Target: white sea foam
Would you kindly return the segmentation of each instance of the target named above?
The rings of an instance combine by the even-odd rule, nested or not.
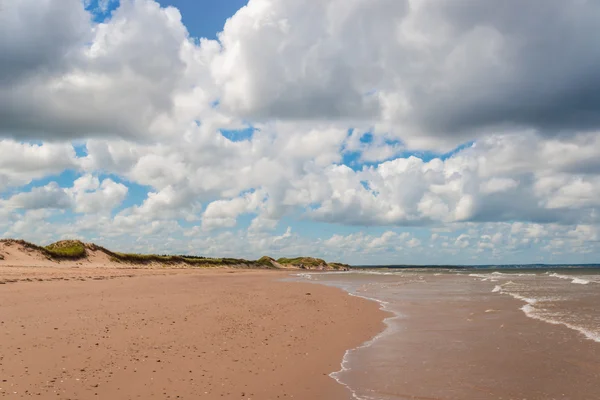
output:
[[[346,291],[351,296],[357,297],[376,302],[380,305],[380,309],[391,313],[394,315],[385,319],[384,320],[385,327],[383,331],[368,341],[352,349],[346,350],[342,360],[340,370],[332,373],[329,376],[348,389],[352,393],[352,397],[357,400],[376,400],[372,398],[360,396],[349,386],[341,380],[341,375],[350,369],[349,365],[350,361],[349,358],[352,353],[356,351],[370,346],[381,338],[395,332],[394,326],[391,321],[404,317],[400,313],[389,308],[389,303],[383,300],[363,295],[355,292],[361,288],[353,288],[349,286],[337,284],[332,282],[320,281],[312,277],[317,275],[334,274],[338,275],[344,273],[376,275],[396,275],[400,276],[404,275],[400,271],[396,272],[370,271],[350,271],[348,272],[328,272],[306,273],[298,273],[292,275],[297,277],[311,280],[315,283],[338,287]]]
[[[554,319],[541,315],[539,311],[534,307],[530,303],[520,308],[528,317],[548,323],[555,325],[562,325],[579,332],[584,335],[588,339],[600,343],[600,332],[596,332],[583,327],[578,326],[562,321]]]
[[[510,292],[506,292],[502,291],[502,293],[504,293],[508,294],[512,297],[519,300],[524,301],[529,305],[533,305],[537,303],[538,301],[538,299],[530,298],[525,297],[515,293]]]
[[[482,281],[496,282],[500,279],[504,279],[512,277],[521,277],[536,276],[536,274],[528,273],[505,273],[494,271],[496,272],[481,274],[483,273],[472,273],[467,276],[478,278]]]
[[[306,273],[297,273],[292,275],[295,276],[302,278],[311,280],[313,279],[312,274]]]
[[[527,303],[520,308],[526,315],[531,318],[555,325],[562,325],[581,333],[588,339],[596,342],[600,342],[600,331],[596,329],[594,330],[568,322],[564,321],[557,315],[549,315],[543,311],[543,306],[544,302],[557,301],[564,300],[559,297],[538,297],[534,298],[521,295],[513,291],[521,285],[512,281],[509,281],[495,287],[491,292],[510,295],[512,297]],[[548,272],[544,275],[551,277],[571,281],[572,284],[586,285],[592,282],[599,283],[593,277],[569,275]],[[536,274],[512,274],[492,273],[497,276],[503,275],[522,276],[530,276]]]
[[[561,279],[572,279],[571,277],[564,275],[563,275],[556,273],[550,273],[549,276]]]
[[[348,365],[350,361],[349,358],[352,353],[363,348],[368,347],[381,338],[394,332],[392,321],[403,317],[401,314],[388,308],[389,303],[385,301],[378,299],[358,294],[348,291],[349,296],[359,297],[379,303],[380,309],[394,314],[393,316],[385,319],[384,322],[386,326],[383,331],[368,341],[352,349],[346,350],[341,363],[341,368],[339,371],[331,373],[329,376],[348,389],[352,393],[352,397],[357,400],[369,400],[372,398],[361,397],[349,386],[341,380],[340,375],[350,369]]]
[[[514,282],[508,282],[503,285],[498,285],[491,291],[503,294],[507,294],[516,299],[523,301],[527,303],[520,308],[525,314],[527,317],[549,323],[555,325],[562,325],[579,332],[585,336],[586,338],[600,343],[600,332],[591,330],[587,328],[579,326],[544,315],[541,311],[536,308],[536,305],[545,302],[562,300],[562,298],[558,297],[531,298],[520,295],[516,293],[504,290],[503,286]],[[555,276],[564,279],[572,279],[572,277],[564,276]],[[557,275],[558,274],[553,274],[550,276]]]
[[[408,272],[399,270],[397,271],[387,271],[365,270],[351,270],[349,271],[331,271],[319,272],[319,274],[326,275],[335,275],[348,274],[379,275],[387,275],[385,276],[394,275],[402,275]]]
[[[491,274],[491,275],[502,276],[517,276],[521,277],[530,276],[535,276],[538,274],[532,273],[505,273],[496,271]]]
[[[588,284],[591,282],[589,281],[584,279],[578,278],[574,278],[572,281],[572,283],[577,284]]]
[[[570,280],[571,280],[571,283],[577,284],[581,284],[585,285],[590,283],[590,281],[579,277],[569,276],[570,275],[565,275],[554,273],[553,273],[549,275],[549,276],[561,279]]]
[[[526,303],[520,308],[527,317],[555,325],[562,325],[583,334],[587,339],[600,343],[600,330],[594,328],[593,330],[567,322],[563,322],[560,314],[550,315],[544,308],[544,302],[565,300],[558,297],[541,296],[531,292],[529,287],[530,279],[518,279],[522,277],[536,276],[545,278],[552,274],[513,273],[489,273],[468,274],[483,281],[492,282],[501,281],[492,289],[493,293],[505,294]],[[377,302],[382,310],[391,312],[395,315],[385,320],[385,329],[372,339],[355,348],[346,351],[342,360],[339,371],[331,373],[330,377],[334,379],[340,384],[348,388],[352,394],[353,399],[360,400],[371,400],[375,399],[366,394],[355,390],[344,382],[347,373],[353,365],[357,351],[371,346],[382,338],[395,332],[399,329],[399,324],[394,321],[403,317],[400,313],[392,309],[395,303],[390,303],[367,295],[379,291],[370,289],[363,296],[361,289],[353,285],[346,286],[329,282],[322,282],[318,276],[329,272],[298,273],[297,276],[312,279],[313,283],[332,284],[346,290],[350,295]],[[424,276],[412,271],[404,270],[400,271],[353,271],[344,273],[372,275],[394,275],[402,278],[402,283],[423,281]],[[593,281],[591,276],[584,275],[580,276],[553,274],[553,278],[568,279],[573,283],[584,284],[589,283],[588,278]],[[390,283],[379,282],[383,285],[390,285]],[[331,272],[337,275],[345,272]],[[495,312],[491,308],[485,312]]]
[[[495,281],[497,280],[493,279],[491,274],[476,274],[472,273],[474,274],[469,274],[470,277],[472,277],[478,278],[482,281]]]
[[[486,278],[486,279],[489,278],[489,274],[482,274],[471,273],[471,274],[467,275],[471,277]]]

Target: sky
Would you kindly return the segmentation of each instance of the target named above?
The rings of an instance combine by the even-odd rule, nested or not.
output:
[[[600,263],[600,48],[595,40],[600,22],[600,2],[545,0],[486,2],[426,0],[222,0],[3,0],[0,27],[0,65],[0,237],[21,238],[42,244],[64,239],[82,239],[119,251],[170,253],[251,258],[308,255],[355,264],[465,264]]]

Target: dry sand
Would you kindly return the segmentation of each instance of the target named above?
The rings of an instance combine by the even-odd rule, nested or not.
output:
[[[376,303],[349,296],[341,290],[317,285],[279,281],[290,273],[262,271],[220,270],[216,271],[90,268],[52,268],[0,267],[0,281],[18,282],[0,285],[0,397],[55,399],[260,399],[294,398],[299,399],[349,399],[349,392],[327,375],[338,369],[345,350],[358,345],[381,330],[383,314]]]

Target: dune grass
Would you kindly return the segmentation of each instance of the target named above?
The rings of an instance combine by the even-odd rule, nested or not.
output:
[[[44,247],[23,240],[7,239],[2,239],[0,242],[5,243],[9,245],[14,243],[22,246],[27,249],[37,251],[49,259],[79,259],[87,256],[85,244],[77,240],[66,240],[57,242]]]
[[[319,269],[321,268],[339,270],[346,270],[350,268],[350,266],[346,264],[340,263],[329,263],[324,260],[319,258],[309,257],[297,257],[293,258],[279,258],[277,261],[278,263],[283,265],[306,269]]]
[[[329,264],[325,260],[317,258],[309,257],[298,257],[294,258],[280,258],[276,261],[283,265],[302,266],[309,267],[313,267],[326,266]]]
[[[268,256],[264,256],[262,257],[256,261],[256,263],[262,266],[269,268],[275,268],[275,267],[273,263],[275,260]]]
[[[232,267],[266,269],[277,269],[276,263],[291,267],[310,269],[322,268],[331,269],[347,269],[348,265],[339,263],[328,263],[324,260],[318,258],[308,257],[282,258],[276,260],[268,256],[264,256],[257,260],[251,260],[231,258],[213,258],[200,256],[180,255],[140,254],[114,252],[93,243],[84,243],[78,240],[63,240],[43,247],[23,240],[9,239],[0,239],[0,242],[9,245],[13,243],[19,244],[28,249],[37,251],[49,259],[62,260],[77,260],[87,257],[89,251],[94,252],[99,251],[105,253],[114,262],[143,265],[158,264],[165,266],[187,266],[197,268],[224,267]]]
[[[211,258],[196,256],[174,255],[137,254],[135,253],[112,253],[111,257],[114,261],[121,262],[139,264],[144,264],[157,263],[166,265],[183,264],[195,267],[212,267],[231,266],[254,267],[261,267],[256,261],[251,261],[243,259],[227,258]]]
[[[335,262],[331,262],[333,263],[328,263],[329,267],[335,270],[348,270],[352,267],[348,264],[341,263]]]
[[[85,246],[81,241],[73,240],[64,240],[45,246],[46,251],[50,253],[51,257],[58,258],[65,258],[74,259],[81,258],[86,256],[86,250]]]

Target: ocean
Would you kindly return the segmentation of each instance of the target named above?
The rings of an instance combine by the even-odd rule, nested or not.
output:
[[[443,400],[496,399],[543,400],[562,399],[585,400],[600,399],[600,268],[532,266],[503,268],[487,266],[482,268],[392,268],[364,269],[347,272],[301,273],[295,279],[334,286],[346,290],[349,294],[379,302],[390,315],[385,321],[385,328],[377,337],[346,353],[340,369],[330,376],[349,389],[356,400],[397,400],[414,399]]]

